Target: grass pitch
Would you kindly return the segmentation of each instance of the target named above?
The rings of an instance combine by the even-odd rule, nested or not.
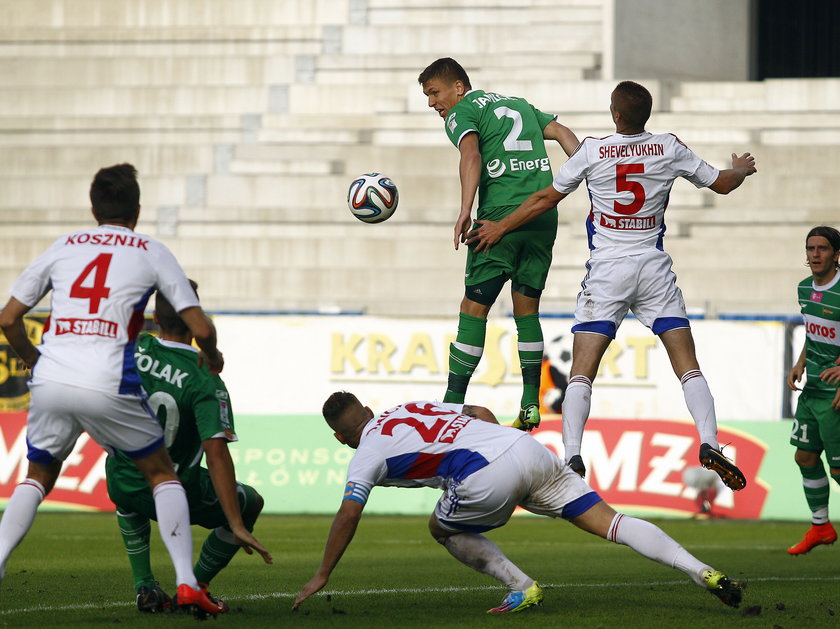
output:
[[[656,523],[699,558],[749,584],[740,609],[729,608],[688,580],[681,572],[653,563],[630,550],[579,531],[567,522],[521,516],[490,535],[513,561],[545,586],[545,605],[515,615],[487,616],[484,611],[498,604],[505,592],[494,581],[459,564],[427,534],[425,518],[364,516],[356,536],[324,592],[308,600],[297,614],[290,610],[296,593],[318,567],[331,517],[314,516],[264,516],[257,524],[256,534],[273,552],[276,564],[267,567],[256,557],[240,553],[212,584],[211,591],[228,601],[232,612],[215,620],[219,627],[367,628],[512,626],[586,628],[780,628],[840,626],[840,577],[837,570],[840,549],[822,546],[803,557],[788,557],[784,549],[802,536],[808,524],[795,523],[663,520]],[[193,617],[170,614],[142,616],[135,609],[128,565],[113,515],[102,514],[40,513],[30,534],[12,556],[0,594],[0,627],[194,627]],[[152,542],[156,576],[168,593],[173,591],[174,575],[156,530]],[[197,549],[204,536],[203,529],[193,528]]]

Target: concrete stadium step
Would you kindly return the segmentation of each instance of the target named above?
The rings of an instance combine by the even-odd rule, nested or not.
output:
[[[410,6],[402,5],[379,6],[375,3],[369,3],[365,15],[365,23],[375,26],[418,24],[446,25],[451,23],[487,25],[491,24],[504,23],[513,27],[544,23],[566,24],[599,22],[602,18],[603,12],[601,7],[596,5],[560,6],[564,3],[548,6],[539,7],[529,6],[516,6],[511,4],[464,6],[447,3],[428,7],[426,2],[420,2]]]
[[[108,0],[107,4],[94,0],[28,0],[24,3],[13,0],[1,0],[0,5],[5,27],[18,29],[48,27],[52,29],[129,27],[139,30],[151,28],[201,26],[218,29],[219,24],[224,24],[226,28],[270,24],[302,25],[346,23],[349,15],[350,0],[281,0],[238,0],[234,3],[224,0],[179,0],[175,2],[161,2],[157,0]]]
[[[197,146],[180,143],[168,144],[144,143],[133,145],[124,144],[109,146],[83,143],[68,145],[59,136],[53,146],[16,146],[8,143],[0,154],[0,171],[5,176],[30,176],[39,172],[51,176],[79,175],[91,178],[99,167],[128,162],[137,168],[141,178],[152,174],[188,174],[210,172],[214,169],[214,151],[211,145]]]
[[[20,57],[4,61],[0,66],[0,84],[6,87],[52,87],[97,88],[103,86],[116,87],[155,86],[256,86],[274,83],[288,83],[295,79],[295,59],[290,56],[259,56],[242,57],[200,56],[164,58],[160,57],[122,57],[73,57],[62,59],[39,57]]]
[[[4,190],[0,198],[0,207],[4,211],[8,208],[47,208],[76,207],[80,204],[88,204],[90,182],[96,171],[101,166],[97,164],[91,170],[90,174],[83,176],[0,176],[0,189]],[[161,205],[184,204],[188,192],[187,178],[180,176],[154,175],[140,178],[141,194],[141,204],[151,207]]]
[[[259,113],[269,107],[269,91],[266,87],[252,86],[227,86],[223,87],[201,86],[180,86],[158,87],[104,87],[81,89],[67,87],[63,88],[31,87],[25,90],[7,87],[0,88],[0,116],[10,116],[25,110],[30,115],[50,116],[69,115],[107,116],[111,114],[128,115],[132,114],[151,115],[159,113],[172,115],[249,113]]]
[[[673,111],[734,111],[738,112],[753,111],[761,112],[810,111],[835,112],[840,111],[840,79],[827,78],[825,79],[770,79],[760,82],[684,82],[680,84],[679,95],[671,99],[671,107]]]
[[[370,27],[353,25],[342,26],[340,51],[350,54],[400,54],[424,52],[433,55],[444,49],[452,56],[482,50],[495,50],[500,56],[509,52],[538,52],[542,50],[589,52],[595,53],[601,51],[602,25],[596,22],[581,24],[534,24],[518,33],[514,32],[506,24],[482,25],[459,24],[441,25],[402,25],[384,29],[376,29],[374,38]]]

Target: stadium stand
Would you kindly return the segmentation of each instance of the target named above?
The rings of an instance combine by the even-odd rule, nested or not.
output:
[[[449,315],[460,297],[462,257],[452,251],[451,236],[458,200],[457,155],[415,81],[419,71],[438,56],[455,56],[465,65],[475,86],[523,96],[583,136],[610,134],[609,94],[616,81],[601,78],[603,0],[283,0],[178,0],[0,0],[0,284],[9,286],[24,264],[64,231],[90,224],[86,187],[98,167],[128,160],[140,170],[143,208],[140,230],[166,241],[201,284],[203,301],[213,310],[295,311],[344,310],[390,315]],[[839,209],[834,190],[840,155],[840,79],[777,79],[758,82],[666,81],[638,76],[654,95],[655,112],[648,129],[673,132],[717,167],[726,167],[731,152],[756,154],[760,173],[728,198],[678,182],[670,200],[666,243],[692,311],[712,316],[724,313],[778,314],[796,312],[792,287],[804,274],[804,234],[816,223],[836,224]],[[583,223],[588,205],[584,189],[562,202],[554,265],[544,299],[546,311],[571,312],[587,255]],[[345,208],[346,188],[356,173],[384,171],[398,183],[401,199],[396,215],[383,225],[358,223]],[[551,148],[554,167],[562,163],[562,153]]]

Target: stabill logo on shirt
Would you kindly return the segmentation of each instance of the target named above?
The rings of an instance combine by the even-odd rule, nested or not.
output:
[[[99,319],[83,319],[71,318],[69,319],[57,319],[54,321],[55,325],[54,332],[56,336],[67,334],[95,336],[99,336],[109,338],[117,338],[118,323]]]

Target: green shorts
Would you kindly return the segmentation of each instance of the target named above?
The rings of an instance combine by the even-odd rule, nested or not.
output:
[[[183,484],[187,495],[191,524],[198,525],[211,530],[221,526],[227,526],[227,520],[216,493],[208,470],[200,467],[194,481]],[[108,477],[108,492],[111,499],[122,513],[136,513],[157,521],[154,499],[151,491],[148,487],[141,489],[129,489]],[[241,513],[255,513],[254,506],[258,499],[256,490],[237,481],[237,495]],[[249,528],[254,525],[242,517]]]
[[[814,396],[805,390],[799,397],[790,439],[790,443],[800,449],[818,453],[825,451],[827,461],[831,467],[840,468],[840,413],[832,408],[833,397],[823,396]]]
[[[472,286],[493,279],[501,275],[519,284],[539,290],[544,289],[552,258],[552,250],[557,230],[558,215],[555,207],[537,218],[507,234],[496,244],[489,249],[476,254],[471,246],[468,250],[465,273],[465,285]],[[479,219],[497,220],[513,211],[518,205],[505,208],[492,208],[492,212],[484,214],[480,209],[478,215]]]

